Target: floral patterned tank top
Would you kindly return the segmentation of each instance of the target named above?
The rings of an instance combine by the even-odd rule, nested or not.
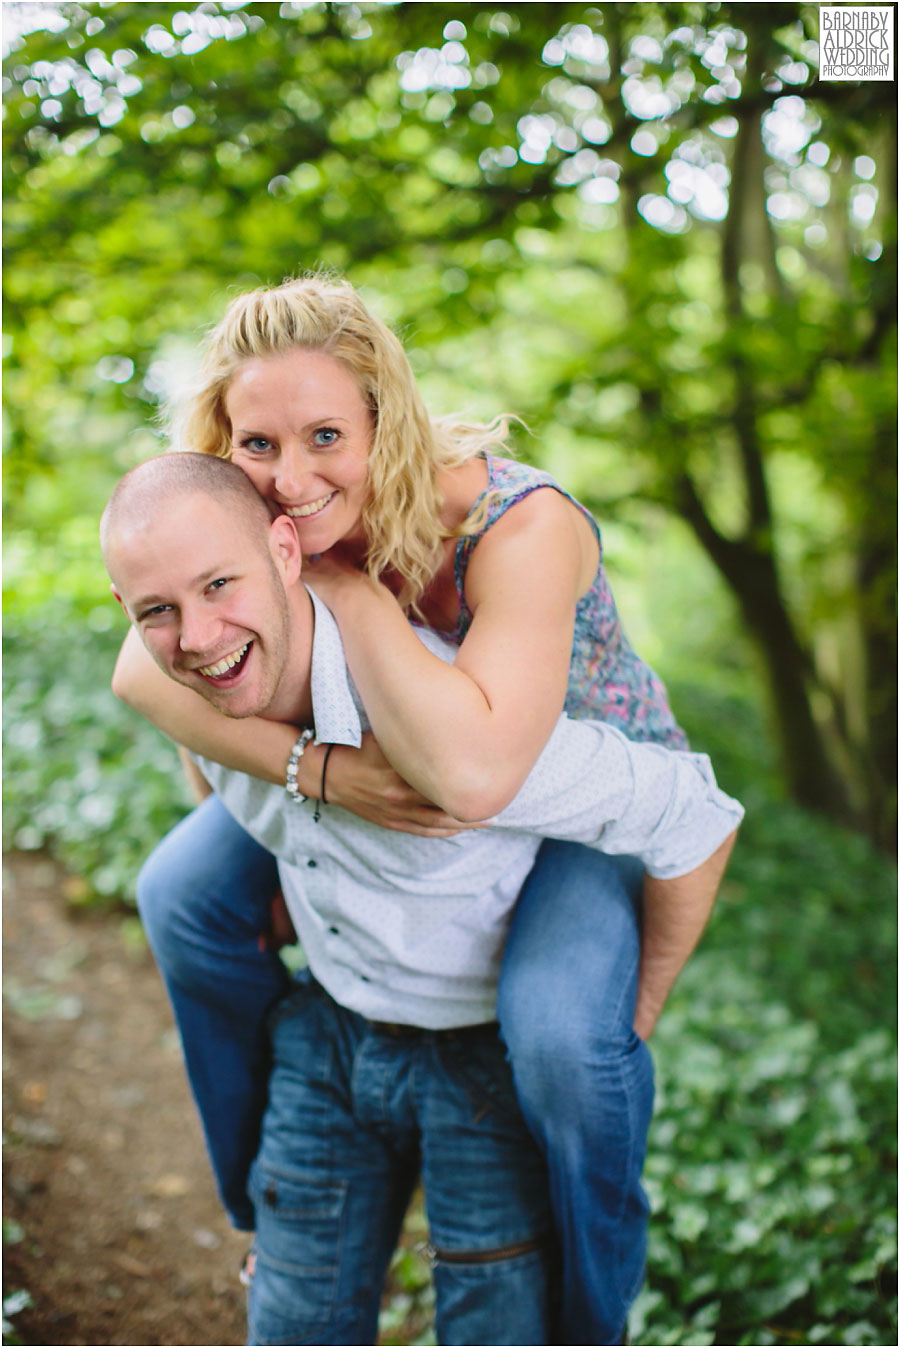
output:
[[[480,530],[458,541],[455,559],[455,576],[460,613],[455,633],[443,635],[460,645],[473,619],[464,596],[464,577],[473,549],[484,534],[509,508],[537,489],[551,487],[574,503],[590,523],[600,547],[600,561],[593,583],[576,605],[573,645],[565,710],[573,718],[592,718],[609,722],[632,740],[657,742],[676,749],[688,748],[687,739],[671,713],[664,685],[651,668],[636,655],[623,630],[603,565],[602,543],[599,528],[590,513],[543,470],[486,453],[490,485],[473,505],[472,513],[485,504],[485,520]]]

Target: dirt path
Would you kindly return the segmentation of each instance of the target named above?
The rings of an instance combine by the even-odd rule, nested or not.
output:
[[[199,1127],[186,1085],[165,994],[151,959],[135,930],[135,920],[73,911],[60,901],[61,875],[50,862],[30,856],[11,856],[4,865],[4,998],[3,1119],[7,1142],[3,1205],[5,1236],[4,1296],[26,1288],[34,1305],[13,1315],[14,1335],[30,1345],[235,1345],[245,1342],[243,1298],[236,1274],[248,1240],[229,1229],[215,1195]]]

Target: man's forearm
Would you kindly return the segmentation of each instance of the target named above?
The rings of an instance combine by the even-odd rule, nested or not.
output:
[[[642,1039],[648,1039],[678,975],[698,942],[708,920],[736,836],[733,832],[705,862],[686,875],[667,880],[644,876],[642,946],[638,994],[634,1027]]]

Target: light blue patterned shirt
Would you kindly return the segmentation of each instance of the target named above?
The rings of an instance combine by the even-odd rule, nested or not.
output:
[[[485,829],[467,831],[449,839],[429,839],[380,828],[335,806],[322,806],[316,823],[314,800],[297,807],[280,788],[198,757],[199,767],[241,825],[278,858],[285,899],[314,976],[338,1002],[367,1017],[437,1029],[479,1023],[493,1018],[500,959],[513,906],[544,836],[572,840],[612,853],[638,855],[651,875],[666,878],[684,874],[703,862],[741,822],[742,807],[718,788],[707,757],[631,741],[607,723],[562,718],[516,799]],[[316,741],[357,746],[368,723],[348,673],[338,629],[329,610],[313,595],[315,618],[311,679]],[[416,629],[430,650],[449,662],[456,652],[434,633]]]

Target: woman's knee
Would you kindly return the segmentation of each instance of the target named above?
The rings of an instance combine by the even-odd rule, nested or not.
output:
[[[277,884],[277,866],[273,858],[236,824],[215,797],[210,797],[160,842],[142,866],[137,882],[137,906],[154,955],[168,972],[189,958],[193,943],[221,939],[254,941],[266,925],[269,904]]]
[[[146,935],[157,958],[165,952],[169,942],[177,940],[182,922],[190,911],[196,891],[184,882],[177,855],[170,843],[171,835],[167,835],[147,858],[138,875],[136,885],[137,906]]]
[[[633,1030],[629,1016],[623,1014],[607,999],[591,999],[587,992],[580,1002],[565,997],[554,1004],[552,996],[536,989],[529,1003],[522,998],[506,996],[498,999],[498,1017],[503,1038],[509,1053],[518,1092],[565,1100],[582,1094],[589,1095],[597,1088],[598,1078],[617,1071],[633,1047]]]
[[[515,1058],[555,1064],[561,1075],[589,1055],[603,1054],[605,1045],[617,1053],[631,1034],[640,958],[640,935],[636,896],[611,872],[586,872],[579,876],[570,869],[553,883],[544,882],[546,893],[528,895],[529,907],[514,915],[513,928],[503,963],[498,994],[498,1015],[506,1043]]]
[[[572,845],[546,844],[515,913],[498,992],[498,1019],[510,1056],[521,1101],[531,1115],[559,1109],[559,1101],[570,1102],[577,1112],[577,1100],[591,1100],[598,1089],[635,1079],[634,1091],[642,1093],[646,1066],[639,1060],[648,1052],[632,1032],[640,957],[640,869],[629,859],[609,858]]]
[[[650,1049],[629,1026],[606,1036],[594,1034],[586,1026],[558,1033],[560,1026],[532,1041],[509,1040],[511,1062],[519,1103],[532,1132],[547,1147],[566,1155],[587,1144],[616,1152],[622,1147],[629,1148],[645,1137],[652,1113],[654,1093],[654,1074]]]

